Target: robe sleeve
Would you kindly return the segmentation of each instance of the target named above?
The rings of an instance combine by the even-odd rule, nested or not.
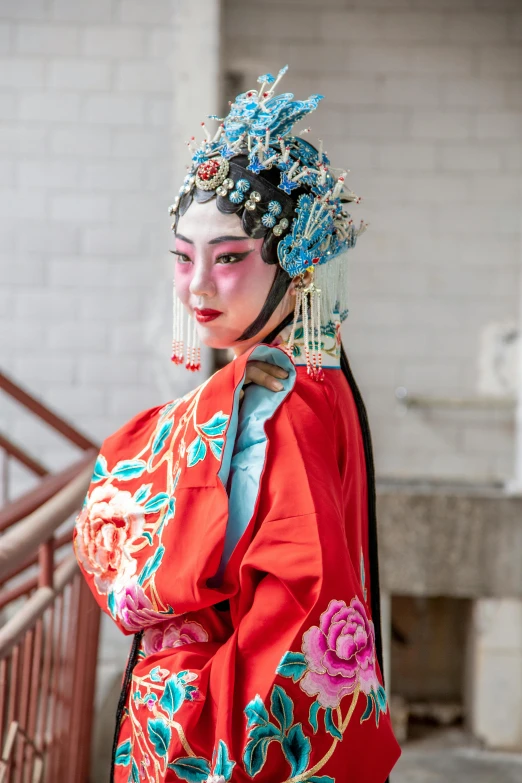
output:
[[[234,781],[254,779],[260,783],[291,780],[352,783],[384,783],[401,752],[392,731],[386,697],[376,656],[374,628],[361,586],[359,564],[352,562],[346,540],[345,513],[331,427],[334,419],[326,393],[307,397],[298,386],[266,427],[270,444],[260,485],[261,489],[252,539],[239,564],[230,562],[230,571],[240,573],[240,592],[230,603],[235,632],[215,655],[210,685],[217,706],[215,744],[228,735],[237,764]],[[242,504],[233,502],[235,492],[245,492],[250,445],[256,438],[256,412],[266,391],[254,389],[246,391],[234,457],[230,492],[232,514],[241,517]],[[213,774],[222,774],[224,767],[219,767]]]

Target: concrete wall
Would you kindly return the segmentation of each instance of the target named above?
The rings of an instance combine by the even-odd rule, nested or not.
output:
[[[412,393],[442,396],[469,396],[478,393],[481,332],[489,323],[517,321],[522,214],[522,7],[517,0],[324,0],[320,5],[313,0],[259,0],[247,10],[242,0],[224,0],[224,69],[244,75],[244,87],[254,87],[256,75],[290,64],[282,86],[300,98],[316,91],[327,96],[309,121],[314,135],[322,137],[333,164],[351,168],[349,185],[366,199],[352,213],[372,224],[353,254],[351,270],[351,312],[344,333],[345,343],[370,410],[379,476],[420,476],[491,480],[508,478],[513,471],[513,422],[510,413],[465,411],[398,414],[393,391],[403,385]]]

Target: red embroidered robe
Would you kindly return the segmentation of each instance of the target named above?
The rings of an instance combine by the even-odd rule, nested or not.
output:
[[[375,648],[375,636],[370,614],[367,491],[364,450],[356,407],[346,379],[338,367],[326,369],[324,383],[316,383],[280,349],[261,344],[228,365],[183,399],[141,412],[103,443],[84,506],[75,524],[75,549],[81,568],[99,604],[127,635],[143,631],[119,730],[115,762],[115,783],[184,781],[284,783],[384,783],[400,754],[392,729]],[[280,393],[249,385],[240,405],[239,395],[248,358],[257,358],[283,365],[290,373]]]

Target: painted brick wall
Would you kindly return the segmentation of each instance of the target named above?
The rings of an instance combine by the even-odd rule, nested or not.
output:
[[[66,0],[0,0],[0,366],[98,441],[140,409],[162,402],[172,394],[169,357],[170,286],[166,275],[169,219],[167,213],[173,190],[172,126],[173,80],[170,66],[173,36],[171,0],[94,0],[88,3]],[[54,469],[69,462],[73,452],[31,421],[2,405],[2,427]],[[20,475],[14,475],[17,491],[23,486]]]
[[[351,168],[349,185],[365,199],[352,213],[371,222],[353,256],[351,270],[351,311],[343,337],[370,411],[379,476],[424,476],[472,479],[502,479],[511,475],[513,467],[513,421],[509,413],[468,411],[398,413],[394,391],[405,385],[411,393],[448,397],[476,395],[481,331],[490,322],[516,320],[518,315],[522,214],[522,6],[515,0],[324,0],[319,4],[311,0],[258,0],[247,12],[241,0],[225,0],[224,45],[225,70],[245,76],[245,87],[254,86],[257,75],[290,64],[283,86],[303,98],[316,91],[327,97],[309,122],[316,137],[322,137],[333,164]]]

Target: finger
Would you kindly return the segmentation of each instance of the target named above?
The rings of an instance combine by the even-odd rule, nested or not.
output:
[[[288,378],[288,372],[283,368],[276,365],[270,363],[257,360],[252,361],[247,363],[257,367],[267,373],[275,377],[284,378]]]
[[[274,391],[280,391],[284,388],[282,383],[271,375],[258,367],[251,365],[249,369],[247,365],[247,378],[258,385]]]

